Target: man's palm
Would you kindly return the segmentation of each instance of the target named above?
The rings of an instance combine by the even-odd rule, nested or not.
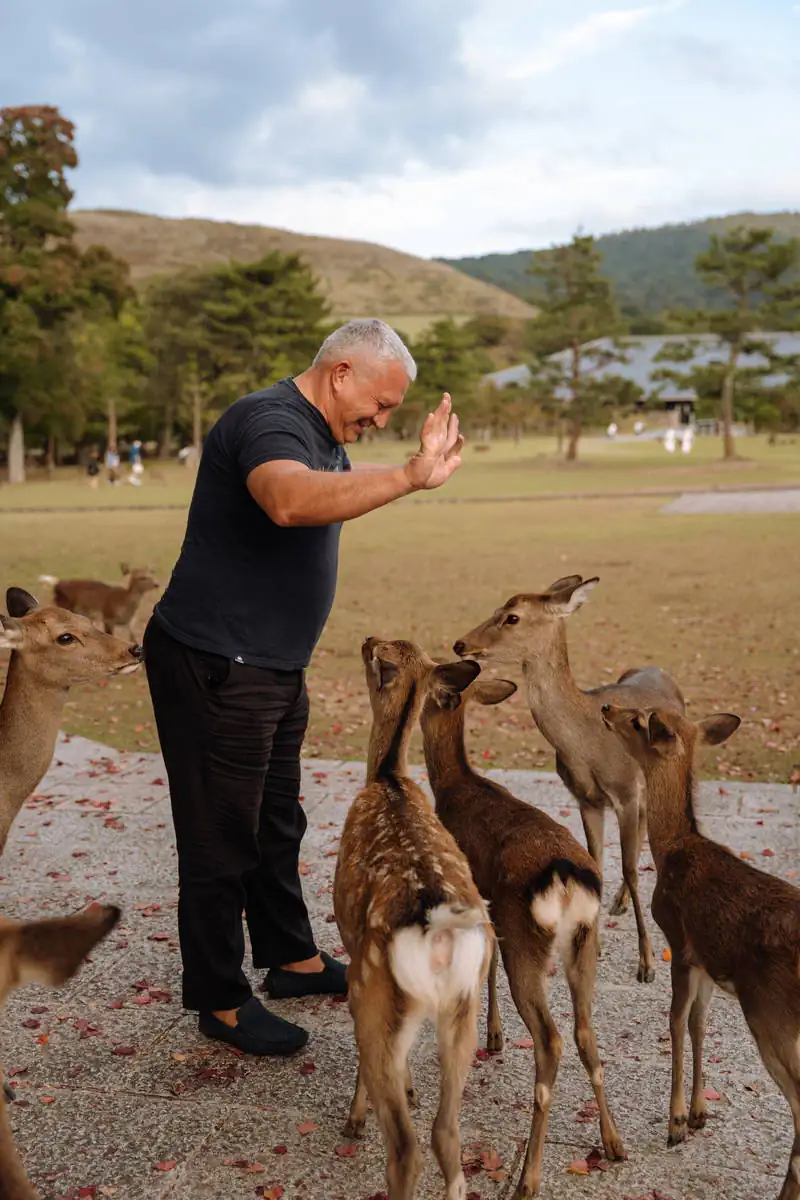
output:
[[[437,410],[426,418],[421,432],[420,449],[407,466],[415,486],[430,489],[441,486],[460,465],[459,455],[464,439],[459,433],[458,417],[450,411],[452,407],[450,395],[445,393]]]

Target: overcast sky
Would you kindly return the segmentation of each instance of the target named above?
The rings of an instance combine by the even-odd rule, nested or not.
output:
[[[800,4],[785,0],[424,0],[36,0],[6,15],[0,104],[53,103],[76,123],[80,166],[72,177],[76,206],[125,208],[173,216],[204,216],[377,241],[423,255],[460,255],[545,246],[569,238],[578,226],[596,233],[750,209],[800,208]]]

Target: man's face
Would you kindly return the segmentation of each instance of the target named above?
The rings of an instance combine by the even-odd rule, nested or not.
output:
[[[331,369],[330,384],[332,403],[328,417],[334,437],[342,444],[355,442],[367,427],[384,428],[392,411],[400,406],[409,384],[408,377],[402,363],[395,361],[384,362],[355,358],[337,364]]]

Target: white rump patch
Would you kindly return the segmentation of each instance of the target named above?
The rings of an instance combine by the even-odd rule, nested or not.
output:
[[[566,885],[557,875],[548,889],[534,897],[531,904],[531,912],[538,925],[553,935],[558,953],[563,958],[571,942],[576,929],[580,926],[592,926],[599,910],[600,902],[598,896],[571,878]]]
[[[402,929],[396,933],[390,944],[389,957],[392,973],[401,990],[424,1007],[426,1015],[433,1017],[441,1010],[451,1006],[461,997],[473,994],[480,988],[486,947],[485,914],[479,909],[460,910],[454,906],[444,904],[431,911],[427,931],[416,925]]]

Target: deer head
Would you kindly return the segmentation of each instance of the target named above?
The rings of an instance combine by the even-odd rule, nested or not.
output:
[[[10,649],[21,661],[29,675],[43,687],[66,689],[72,686],[91,683],[110,675],[125,675],[137,670],[143,658],[142,646],[120,640],[97,629],[89,619],[54,606],[40,608],[36,599],[23,589],[11,587],[7,590],[6,601],[9,615],[0,614],[0,649]]]
[[[583,605],[599,581],[597,576],[583,581],[582,576],[574,575],[556,580],[545,592],[514,595],[488,619],[455,642],[452,650],[461,657],[491,661],[495,663],[518,663],[524,660],[534,660],[549,647],[554,636],[561,633],[563,619]]]
[[[728,740],[741,724],[741,718],[734,714],[717,713],[695,723],[689,721],[679,714],[669,710],[652,710],[646,711],[604,703],[601,711],[604,724],[619,736],[628,750],[645,767],[648,760],[674,758],[685,755],[691,763],[695,744],[719,745]]]
[[[130,572],[130,576],[128,588],[131,593],[142,596],[148,591],[156,589],[160,586],[153,569],[149,568],[133,568]]]

